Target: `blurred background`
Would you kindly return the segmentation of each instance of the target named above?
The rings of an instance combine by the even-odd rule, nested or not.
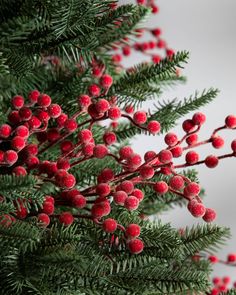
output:
[[[229,114],[236,114],[236,0],[230,0],[200,0],[196,1],[182,0],[158,0],[156,2],[160,9],[159,13],[148,20],[145,26],[160,27],[163,32],[163,39],[167,41],[169,47],[175,50],[186,50],[190,52],[190,59],[188,64],[182,72],[187,78],[187,83],[165,92],[160,99],[184,98],[194,94],[195,90],[201,91],[204,89],[212,87],[220,89],[220,93],[214,102],[201,109],[207,116],[207,121],[201,131],[201,138],[205,139],[209,137],[213,129],[223,125],[225,117]],[[236,253],[236,158],[224,159],[214,170],[201,166],[197,167],[201,184],[206,189],[206,196],[204,202],[207,206],[215,209],[218,214],[217,223],[231,228],[232,238],[219,252],[219,256],[224,260],[228,253]],[[185,208],[181,209],[177,208],[160,216],[163,221],[170,222],[175,226],[181,227],[202,222],[194,219]],[[216,151],[209,145],[197,149],[203,159],[210,154],[220,155],[231,151],[230,146],[231,141],[236,138],[236,131],[226,130],[219,134],[225,138],[225,148]],[[143,153],[149,149],[161,149],[164,145],[161,137],[142,137],[137,138],[133,143],[137,152]],[[217,265],[215,273],[221,276],[229,274],[236,282],[236,268]],[[145,59],[143,55],[135,54],[125,60],[125,65],[132,65]],[[180,137],[183,133],[180,126],[174,130]],[[123,3],[132,1],[119,1]]]

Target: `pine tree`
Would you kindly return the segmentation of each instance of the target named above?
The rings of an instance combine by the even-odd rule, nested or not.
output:
[[[204,142],[197,141],[197,133],[204,122],[204,114],[198,113],[182,124],[186,135],[181,139],[169,131],[184,116],[210,102],[216,97],[218,90],[210,89],[181,100],[162,101],[160,95],[167,87],[182,83],[185,79],[176,73],[188,60],[188,53],[167,51],[167,57],[161,60],[155,55],[154,63],[140,64],[131,69],[124,69],[119,62],[119,55],[113,52],[117,47],[128,55],[129,40],[134,40],[140,32],[140,22],[144,21],[150,13],[150,9],[141,5],[127,5],[117,6],[115,1],[85,0],[34,0],[2,0],[0,8],[0,138],[0,188],[1,192],[0,209],[0,294],[38,294],[42,295],[63,294],[125,295],[146,294],[209,294],[211,286],[210,280],[211,264],[208,258],[229,236],[229,230],[210,223],[180,230],[158,221],[154,222],[146,218],[177,206],[187,206],[191,214],[208,222],[214,220],[215,212],[202,204],[200,188],[196,170],[192,166],[203,164],[213,168],[223,158],[236,156],[236,141],[231,142],[233,152],[218,157],[210,156],[201,161],[196,153],[188,152],[183,165],[173,167],[171,158],[181,156],[182,152],[180,145],[186,140],[190,148],[210,142],[216,149],[224,145],[217,133],[225,128],[236,129],[235,116],[228,116],[224,125],[213,132],[211,137]],[[129,145],[131,138],[142,133],[149,135],[167,133],[165,140],[168,147],[162,151],[147,151],[144,161]],[[148,113],[139,110],[143,103],[151,99],[156,102],[153,110]],[[174,168],[182,170],[173,176]],[[135,44],[139,51],[142,46]],[[109,118],[111,125],[106,123]]]

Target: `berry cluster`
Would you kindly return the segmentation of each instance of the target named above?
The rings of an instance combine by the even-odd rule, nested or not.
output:
[[[27,99],[19,95],[12,98],[12,109],[8,116],[8,122],[0,126],[0,166],[2,173],[20,176],[32,175],[44,182],[49,182],[56,186],[58,193],[52,196],[46,195],[41,209],[37,213],[31,212],[26,203],[30,200],[20,199],[15,206],[15,211],[9,215],[1,216],[1,224],[8,226],[16,219],[29,219],[36,214],[39,224],[44,227],[49,226],[52,221],[57,220],[65,226],[69,226],[79,218],[86,218],[91,220],[109,234],[114,235],[115,231],[119,230],[123,232],[124,242],[131,253],[136,254],[142,252],[144,245],[140,237],[141,229],[138,224],[130,224],[125,227],[112,218],[112,209],[116,206],[122,207],[126,210],[133,211],[139,207],[145,196],[142,187],[151,186],[159,198],[171,192],[187,200],[190,213],[195,217],[201,217],[207,222],[212,222],[216,216],[215,210],[209,208],[205,208],[199,195],[201,189],[198,183],[193,182],[185,176],[176,171],[185,167],[203,164],[210,168],[216,167],[220,159],[236,156],[236,139],[231,143],[232,153],[220,156],[209,155],[204,160],[200,160],[197,152],[192,149],[202,144],[211,143],[215,149],[222,148],[224,141],[217,133],[224,129],[236,129],[236,117],[232,115],[227,117],[223,126],[216,129],[208,140],[199,141],[197,134],[206,119],[203,113],[197,113],[190,119],[183,122],[184,135],[180,140],[175,133],[167,133],[165,137],[166,148],[160,151],[149,151],[144,155],[144,159],[129,146],[122,146],[117,153],[113,152],[112,145],[117,142],[115,129],[119,123],[119,119],[128,120],[134,125],[154,135],[160,132],[161,126],[158,121],[150,121],[146,112],[139,110],[135,112],[131,105],[121,109],[117,103],[117,98],[112,97],[106,98],[113,81],[110,75],[102,73],[101,77],[97,78],[97,83],[89,85],[87,93],[78,96],[78,109],[73,116],[68,116],[62,109],[60,105],[53,103],[51,97],[36,90],[30,92]],[[111,156],[121,167],[121,173],[116,173],[110,168],[103,169],[98,175],[96,184],[86,187],[80,187],[71,171],[72,167],[79,167],[81,163],[94,159],[103,159]],[[96,142],[93,133],[94,124],[110,119],[111,126],[104,129],[103,142]],[[45,158],[51,147],[58,148],[60,154],[53,162]],[[174,158],[180,157],[187,150],[184,163],[177,165],[173,164]],[[168,181],[156,181],[157,177],[163,175],[168,176]],[[68,209],[61,211],[61,206]],[[5,202],[3,196],[0,202]],[[187,145],[183,146],[184,141]]]

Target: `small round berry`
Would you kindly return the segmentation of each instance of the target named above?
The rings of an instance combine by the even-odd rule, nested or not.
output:
[[[13,110],[15,111],[10,112],[8,116],[8,119],[11,124],[15,125],[19,124],[21,120],[19,115],[19,111]]]
[[[141,156],[139,154],[135,154],[135,153],[131,155],[127,160],[127,164],[130,168],[134,168],[134,169],[138,168],[141,164],[142,160]]]
[[[62,111],[60,106],[57,104],[51,104],[48,108],[48,113],[51,118],[58,118],[61,114]]]
[[[212,141],[212,146],[217,149],[219,149],[223,147],[224,145],[224,139],[221,137],[219,136],[217,136],[213,138]]]
[[[232,253],[227,256],[227,260],[229,263],[233,263],[236,262],[236,254]]]
[[[24,103],[24,98],[22,96],[18,95],[17,95],[13,97],[11,101],[12,104],[15,109],[19,109],[23,107]]]
[[[153,185],[153,187],[154,191],[161,195],[165,194],[167,193],[169,188],[168,189],[168,184],[164,181],[159,181],[157,182]]]
[[[74,188],[73,187],[75,186],[76,182],[74,175],[70,174],[66,174],[62,179],[61,183],[59,184],[68,189]]]
[[[156,55],[152,55],[152,60],[154,64],[159,64],[162,59],[163,58],[159,55],[155,54]]]
[[[236,128],[236,116],[232,115],[230,115],[226,117],[225,122],[226,126],[231,129]]]
[[[25,164],[26,164],[28,168],[32,169],[36,168],[39,164],[40,162],[38,158],[39,157],[34,156],[30,156],[25,160]]]
[[[116,231],[115,230],[117,229],[117,224],[116,220],[115,220],[111,218],[107,218],[109,219],[104,220],[102,226],[103,230],[108,233],[112,233]]]
[[[40,127],[41,123],[41,122],[36,116],[32,116],[28,122],[29,128],[32,129],[36,129]]]
[[[21,120],[23,121],[27,121],[31,119],[30,118],[32,117],[32,112],[30,108],[26,107],[22,107],[19,111],[19,115]]]
[[[133,118],[134,122],[137,124],[142,124],[146,123],[147,119],[147,115],[146,112],[142,111],[138,111],[134,113]]]
[[[95,107],[96,105],[96,108],[97,112],[101,113],[105,113],[110,107],[110,106],[109,102],[105,99],[101,99],[96,103]]]
[[[26,169],[22,166],[19,166],[15,167],[12,171],[12,173],[16,175],[17,176],[23,176],[27,175],[27,173]]]
[[[112,61],[115,63],[120,63],[122,59],[122,56],[120,54],[116,54],[112,56]]]
[[[60,158],[59,160],[58,158],[57,164],[57,168],[60,169],[66,170],[66,171],[70,169],[70,164],[68,159],[64,158]]]
[[[57,141],[60,137],[60,133],[58,129],[56,128],[49,128],[47,132],[47,139],[49,142],[53,142]]]
[[[144,193],[139,189],[134,189],[132,193],[132,195],[136,197],[139,201],[140,203],[142,201],[144,197]]]
[[[11,134],[12,129],[10,125],[6,124],[4,124],[0,126],[0,137],[3,138],[8,138]]]
[[[28,155],[32,155],[30,156],[34,155],[34,156],[38,154],[38,145],[36,144],[29,144],[25,147],[24,152]]]
[[[58,127],[64,127],[65,123],[68,119],[68,115],[63,113],[58,117],[56,118],[56,122]]]
[[[108,215],[110,211],[110,206],[109,204],[105,202],[100,202],[102,203],[96,203],[92,206],[91,213],[94,218],[98,218],[99,219],[103,217],[104,216]]]
[[[162,150],[158,155],[158,157],[161,163],[166,164],[171,162],[172,160],[172,155],[171,151],[167,150]]]
[[[101,118],[103,115],[103,113],[100,113],[97,111],[95,103],[91,104],[90,104],[88,108],[88,114],[94,119]]]
[[[225,277],[223,277],[223,282],[226,286],[227,285],[231,282],[231,278],[227,276]],[[223,291],[224,291],[224,290],[223,289]]]
[[[128,248],[131,253],[134,254],[138,254],[142,252],[144,248],[144,246],[143,242],[139,239],[132,239],[134,240],[130,240],[128,244]]]
[[[128,196],[130,197],[126,198],[124,205],[125,208],[130,211],[133,211],[137,209],[139,205],[139,200],[134,196]]]
[[[168,133],[166,134],[164,139],[166,144],[171,147],[176,145],[178,142],[178,138],[176,134],[174,133]]]
[[[213,264],[215,264],[219,262],[219,261],[218,257],[214,255],[210,255],[208,258],[209,261]]]
[[[19,136],[15,136],[11,141],[11,146],[14,150],[18,151],[22,150],[25,146],[26,143],[25,142],[24,138]]]
[[[156,37],[159,37],[160,36],[162,32],[160,28],[154,28],[156,29],[152,29],[151,33]]]
[[[186,154],[185,159],[187,164],[192,165],[198,162],[199,160],[199,156],[197,152],[193,151],[190,151]]]
[[[221,278],[217,277],[214,277],[212,280],[212,281],[214,285],[218,285],[221,284],[222,281]],[[217,295],[218,295],[218,294],[217,293]]]
[[[60,148],[62,153],[67,153],[71,151],[72,151],[72,150],[74,146],[72,142],[68,140],[65,141],[64,141],[60,144]]]
[[[55,199],[51,196],[50,195],[46,195],[44,199],[44,202],[49,202],[53,204],[55,203]]]
[[[177,175],[175,176],[174,176],[170,179],[169,184],[172,189],[177,190],[181,190],[184,186],[184,180],[182,176],[178,175]]]
[[[121,159],[128,159],[134,152],[132,148],[128,146],[126,146],[122,147],[119,151],[119,154]]]
[[[37,117],[40,121],[44,122],[48,122],[50,118],[49,113],[45,111],[41,110],[37,110]]]
[[[192,197],[197,196],[200,192],[200,186],[195,182],[191,182],[189,183],[188,183],[186,187],[184,189],[184,195],[187,197]]]
[[[152,12],[154,14],[158,13],[159,11],[159,7],[157,5],[151,4]],[[171,50],[170,52],[170,48],[167,52],[167,56],[172,56],[174,53],[173,54]]]
[[[109,182],[113,180],[114,178],[114,171],[113,173],[112,169],[108,168],[106,168],[102,170],[98,177],[100,183],[101,182]]]
[[[93,137],[93,136],[92,132],[88,129],[84,129],[82,130],[78,133],[78,137],[81,142],[84,143],[89,143]]]
[[[51,97],[46,94],[41,94],[38,98],[38,102],[37,100],[38,105],[42,106],[43,107],[49,107],[49,106],[51,103]]]
[[[157,43],[157,47],[161,49],[165,48],[166,46],[166,42],[164,40],[160,39],[159,39]]]
[[[192,118],[193,123],[196,125],[200,125],[200,126],[204,124],[206,120],[206,116],[202,113],[200,112],[198,112],[194,114]]]
[[[123,206],[128,196],[126,192],[120,190],[120,191],[115,192],[113,195],[114,202],[118,205],[119,205]]]
[[[40,213],[38,216],[38,221],[43,227],[47,227],[50,223],[50,217],[46,214],[44,213]]]
[[[90,95],[94,97],[96,97],[100,95],[101,90],[99,86],[95,84],[93,84],[89,86],[88,89]]]
[[[79,194],[79,195],[72,196],[71,199],[72,203],[74,207],[79,208],[81,209],[85,207],[87,202],[85,197],[84,196]]]
[[[186,143],[190,146],[196,144],[198,140],[198,135],[195,133],[190,135],[186,138]]]
[[[155,134],[159,133],[161,129],[161,126],[159,122],[157,121],[153,121],[155,120],[151,121],[150,121],[147,126],[147,129],[150,133]]]
[[[155,172],[153,167],[149,165],[144,165],[146,166],[142,166],[140,170],[140,176],[144,179],[151,179],[154,175]]]
[[[49,201],[43,203],[42,212],[46,214],[51,215],[54,213],[55,207],[54,209],[54,204],[51,202],[47,202]]]
[[[131,50],[130,46],[125,46],[122,48],[122,52],[124,56],[129,56],[131,54]]]
[[[127,237],[132,239],[135,238],[139,237],[141,230],[140,226],[136,224],[129,224],[126,229],[125,233]]]
[[[20,209],[19,207],[16,211],[16,216],[20,219],[25,219],[27,217],[28,213],[26,208],[22,205],[21,204]]]
[[[85,94],[83,94],[79,96],[78,101],[78,102],[82,109],[83,108],[87,108],[91,103],[91,97]]]
[[[103,136],[103,142],[104,140],[105,144],[110,145],[114,144],[117,140],[116,135],[114,132],[106,132]]]
[[[74,219],[73,215],[69,212],[64,212],[60,214],[59,218],[60,224],[61,222],[64,226],[68,226],[72,224],[74,220]]]
[[[93,154],[95,158],[101,159],[103,158],[108,154],[108,150],[106,146],[102,144],[97,144],[99,145],[95,145],[93,149]]]
[[[119,107],[111,107],[108,111],[108,117],[112,120],[118,120],[121,116],[121,109],[120,111]]]
[[[190,213],[195,217],[198,218],[203,217],[206,211],[206,210],[205,206],[201,203],[195,202],[191,207]]]
[[[120,187],[121,190],[127,192],[125,193],[130,194],[132,193],[134,189],[134,185],[132,181],[126,180],[122,182],[119,187]]]
[[[96,192],[99,196],[104,197],[108,196],[110,193],[111,189],[109,184],[105,183],[99,183],[96,188]]]
[[[235,154],[236,152],[236,139],[232,141],[231,144],[231,148]]]
[[[192,120],[185,120],[182,125],[183,130],[187,133],[191,132],[195,129],[195,125],[196,126]]]
[[[172,155],[174,158],[178,158],[182,156],[183,150],[181,146],[176,146],[172,148],[170,149],[172,150],[170,150],[172,154]]]
[[[210,155],[206,157],[205,161],[205,165],[209,168],[214,168],[218,165],[219,161],[218,157],[217,157],[213,155]]]
[[[146,162],[148,162],[152,160],[157,157],[157,155],[155,151],[147,151],[144,156],[145,163]]]
[[[29,130],[26,126],[22,125],[20,126],[18,126],[15,130],[16,137],[17,136],[19,136],[26,139],[27,138],[29,137]]]
[[[129,114],[132,114],[134,111],[134,107],[131,105],[127,105],[125,108],[125,112]]]
[[[208,223],[212,222],[214,221],[216,217],[216,213],[214,209],[208,208],[207,208],[204,217],[203,215],[203,220]]]
[[[32,104],[33,102],[33,104],[37,102],[40,95],[40,92],[38,90],[34,90],[30,92],[28,96],[29,99]]]
[[[64,125],[64,127],[67,131],[71,133],[72,132],[73,132],[77,129],[78,125],[76,121],[73,119],[67,119]]]
[[[84,144],[82,147],[82,151],[84,155],[84,156],[89,157],[91,157],[93,154],[95,145],[92,143],[86,143],[88,144]]]
[[[4,157],[4,161],[10,166],[11,166],[17,162],[18,158],[18,154],[13,150],[9,150],[5,152]]]
[[[100,79],[100,81],[99,81],[101,86],[106,89],[110,88],[113,82],[113,78],[109,75],[108,74],[104,74]]]

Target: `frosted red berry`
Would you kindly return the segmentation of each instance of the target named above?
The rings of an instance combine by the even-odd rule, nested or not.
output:
[[[164,138],[166,144],[171,147],[176,145],[178,142],[178,138],[176,134],[174,133],[167,133]]]
[[[28,121],[32,116],[32,112],[30,108],[26,107],[22,107],[19,111],[19,115],[21,120],[24,121]]]
[[[227,256],[227,260],[229,263],[233,263],[236,262],[236,254],[232,253]]]
[[[64,125],[65,129],[69,132],[73,132],[77,129],[78,125],[76,121],[73,119],[70,119],[66,120],[66,121]]]
[[[30,102],[34,104],[35,102],[36,104],[40,95],[40,92],[37,90],[33,90],[29,93],[28,97],[30,101]]]
[[[85,197],[84,196],[79,194],[80,195],[76,195],[71,197],[72,205],[77,208],[80,208],[81,209],[85,207],[87,202]]]
[[[96,84],[93,84],[89,86],[88,89],[90,95],[94,97],[98,97],[99,96],[101,91],[100,87]]]
[[[44,213],[40,213],[38,216],[38,221],[43,227],[47,227],[50,223],[50,217],[46,214]]]
[[[74,219],[73,215],[69,212],[64,212],[60,214],[59,219],[60,223],[61,223],[66,226],[68,226],[72,224],[74,220]]]
[[[12,105],[15,109],[19,109],[23,107],[24,105],[24,98],[22,96],[18,95],[17,95],[13,97],[11,101]]]
[[[185,157],[186,163],[192,165],[198,162],[199,160],[199,154],[197,152],[193,151],[189,151],[186,155]]]
[[[192,182],[188,183],[184,189],[184,195],[187,197],[192,197],[197,196],[200,192],[200,186],[195,182]]]
[[[37,117],[33,115],[28,121],[28,122],[30,129],[38,129],[40,127],[41,123],[41,122]]]
[[[208,258],[209,261],[213,264],[215,264],[219,262],[219,261],[218,257],[214,255],[210,255]]]
[[[226,126],[231,129],[236,128],[236,116],[232,115],[230,115],[226,117],[225,122]]]
[[[96,192],[99,196],[104,197],[109,195],[111,190],[110,185],[106,183],[99,183],[96,188]]]
[[[134,113],[133,118],[134,122],[137,124],[142,124],[146,123],[147,119],[147,115],[146,112],[142,111],[138,111]]]
[[[134,189],[134,185],[132,181],[126,180],[122,182],[121,183],[119,186],[119,187],[123,192],[124,190],[127,194],[131,194],[132,193]]]
[[[10,125],[6,124],[4,124],[0,126],[0,137],[3,138],[8,138],[11,134],[12,129]]]
[[[152,29],[151,33],[156,37],[159,37],[160,36],[162,32],[160,28],[154,28],[156,29]]]
[[[236,139],[232,141],[231,144],[231,148],[234,153],[236,153]]]
[[[110,145],[114,144],[117,140],[116,135],[114,132],[106,132],[103,136],[103,140],[105,144]]]
[[[162,59],[163,58],[159,55],[156,54],[152,56],[152,60],[154,64],[156,64],[160,63],[160,62]]]
[[[172,155],[174,158],[178,158],[182,156],[183,150],[181,146],[176,146],[170,149],[170,150],[172,154]]]
[[[67,122],[68,116],[68,115],[63,113],[58,117],[56,118],[56,122],[58,127],[64,127],[66,120]]]
[[[198,218],[203,217],[206,211],[206,209],[204,205],[202,203],[194,202],[194,203],[191,207],[190,213],[195,217]]]
[[[208,208],[207,208],[204,217],[203,215],[203,220],[208,223],[213,222],[216,218],[216,213],[214,209]]]
[[[95,145],[92,143],[87,143],[89,144],[84,144],[82,147],[82,151],[85,156],[88,157],[92,156],[93,154]]]
[[[83,108],[88,108],[88,107],[91,103],[91,97],[85,94],[83,94],[79,96],[78,101],[78,102],[82,109]]]
[[[19,121],[21,120],[19,115],[19,111],[13,110],[15,111],[10,112],[8,116],[8,119],[10,123],[15,125],[21,122]]]
[[[195,144],[196,142],[197,144],[198,139],[198,135],[195,133],[190,135],[186,138],[186,143],[190,146]]]
[[[178,175],[174,176],[170,179],[169,184],[170,187],[175,190],[181,190],[184,186],[184,182],[185,184],[183,177]]]
[[[76,181],[74,175],[70,174],[66,174],[62,179],[60,185],[61,185],[66,188],[69,189],[74,187],[76,183]]]
[[[127,165],[131,168],[135,168],[135,169],[139,167],[141,165],[142,159],[140,155],[139,154],[135,154],[135,153],[131,155],[127,160]]]
[[[63,142],[62,142],[60,146],[60,148],[62,152],[62,153],[66,153],[71,151],[72,150],[74,145],[73,144],[71,141],[67,140]]]
[[[198,112],[194,114],[192,118],[193,123],[196,125],[200,125],[200,126],[204,124],[206,120],[206,116],[202,113],[200,112]]]
[[[111,107],[108,111],[108,117],[112,120],[118,120],[121,116],[121,112],[119,108],[117,107]]]
[[[56,128],[50,128],[49,130],[48,128],[47,135],[47,139],[49,142],[53,142],[58,140],[60,137],[60,133],[58,129]]]
[[[12,138],[11,142],[11,146],[14,150],[18,151],[22,150],[25,146],[26,142],[25,144],[25,140],[24,138],[19,136],[16,136]]]
[[[11,166],[17,162],[18,158],[18,154],[13,150],[9,150],[5,152],[4,155],[4,161],[10,166]]]
[[[66,170],[66,171],[70,169],[70,164],[69,160],[65,158],[60,158],[62,159],[58,159],[57,164],[57,168],[60,169]]]
[[[17,166],[12,170],[12,174],[13,173],[17,176],[23,175],[22,176],[28,175],[27,174],[27,173],[26,169],[22,166]]]
[[[161,126],[159,122],[157,121],[153,121],[155,120],[151,121],[150,121],[147,126],[147,129],[150,133],[155,134],[159,133],[161,129]]]
[[[114,171],[113,173],[112,169],[108,168],[106,168],[102,170],[98,177],[99,178],[99,182],[108,182],[113,180],[114,176]]]
[[[97,144],[99,145],[94,146],[93,150],[93,154],[95,158],[101,159],[105,157],[108,153],[108,150],[106,146],[102,144]]]
[[[111,87],[112,83],[113,83],[113,79],[112,76],[108,75],[109,74],[105,74],[100,78],[100,82],[99,80],[101,86],[106,89]]]
[[[217,136],[213,138],[212,139],[212,146],[217,149],[219,149],[223,147],[224,145],[224,139],[222,137],[218,136]]]
[[[171,162],[172,160],[172,156],[173,158],[171,151],[167,150],[162,150],[158,155],[158,157],[161,163],[166,164]]]
[[[38,157],[34,156],[30,156],[25,160],[25,164],[26,164],[28,168],[33,169],[37,167],[39,165],[39,161]]]
[[[123,206],[128,196],[126,192],[122,191],[118,191],[114,193],[113,196],[114,202],[118,205],[119,205]]]
[[[155,172],[153,167],[149,165],[144,165],[146,166],[142,166],[140,170],[140,176],[144,179],[151,179],[154,175]]]
[[[78,134],[78,136],[79,140],[83,143],[87,143],[91,141],[89,140],[91,140],[93,136],[92,132],[88,129],[85,129],[81,130]]]
[[[130,240],[128,244],[128,248],[131,253],[134,254],[138,254],[142,252],[144,248],[144,246],[143,242],[139,239],[132,239],[134,240]]]
[[[102,217],[107,215],[107,213],[109,214],[106,209],[107,209],[105,203],[101,202],[101,203],[94,204],[91,210],[91,213],[94,218],[96,218],[100,219]]]
[[[37,114],[37,118],[41,121],[44,122],[48,122],[48,121],[50,118],[49,114],[48,113],[48,112],[42,110],[38,110],[36,114]]]
[[[46,202],[43,203],[42,212],[48,215],[52,215],[54,213],[55,207],[54,209],[54,204],[51,202],[46,201]]]
[[[129,146],[125,146],[121,148],[120,147],[119,154],[122,160],[123,159],[127,159],[134,153],[133,149]]]
[[[196,125],[195,125],[193,121],[188,119],[189,120],[185,120],[182,125],[183,130],[187,133],[192,132],[195,128]]]
[[[139,201],[140,203],[142,201],[144,197],[144,193],[139,189],[135,189],[132,191],[132,195],[136,197]]]
[[[161,195],[165,194],[166,193],[167,193],[169,188],[167,183],[164,181],[159,181],[157,182],[153,185],[153,187],[154,191]]]
[[[134,196],[130,196],[128,197],[127,197],[124,203],[124,206],[127,210],[132,211],[136,210],[138,208],[139,204],[139,200]]]
[[[51,118],[58,118],[61,114],[62,111],[60,105],[56,104],[51,104],[48,108],[48,113]]]
[[[38,98],[38,102],[37,100],[38,105],[42,106],[43,107],[49,107],[49,106],[51,103],[51,97],[49,95],[45,94],[41,94]]]
[[[18,126],[15,130],[15,135],[18,136],[19,136],[26,139],[27,138],[29,137],[29,130],[26,126],[22,125],[20,126]]]
[[[154,157],[155,159],[157,155],[155,151],[149,151],[145,153],[144,158],[145,162],[148,162],[154,159]]]
[[[127,237],[133,239],[139,237],[141,230],[140,226],[136,224],[129,224],[126,228],[126,229],[125,233]]]
[[[103,230],[108,233],[113,233],[117,228],[117,224],[116,220],[112,219],[113,218],[109,218],[105,220],[104,219],[102,226]]]
[[[217,157],[213,155],[210,155],[206,157],[205,161],[205,165],[209,168],[214,168],[218,165],[219,161],[218,157]]]
[[[100,99],[96,104],[95,106],[97,111],[97,112],[102,113],[107,112],[110,107],[110,106],[109,102],[105,99]]]
[[[124,56],[129,56],[131,54],[131,50],[130,46],[125,46],[122,48],[122,52]]]

